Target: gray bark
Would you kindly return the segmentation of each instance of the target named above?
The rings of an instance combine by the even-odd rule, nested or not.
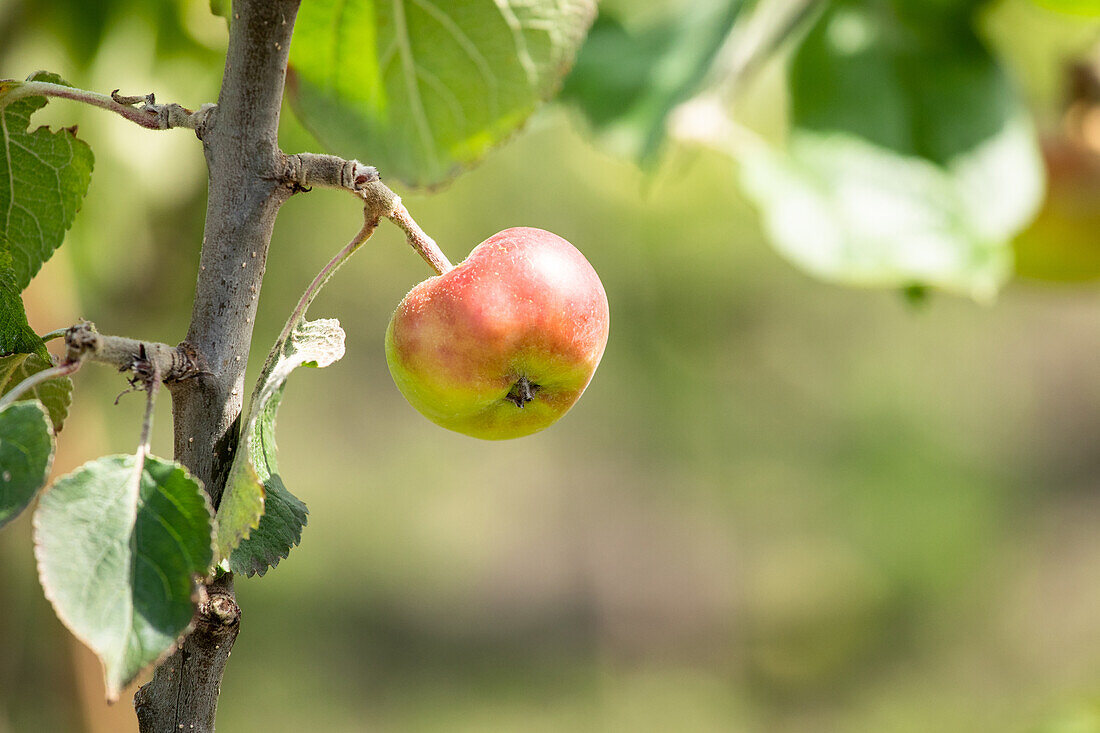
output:
[[[294,190],[284,182],[285,158],[278,148],[277,133],[290,42],[299,0],[234,0],[225,70],[218,102],[199,131],[208,165],[208,206],[191,324],[185,343],[201,365],[201,374],[169,385],[173,398],[175,457],[202,481],[215,507],[219,503],[238,437],[244,390],[244,376],[268,247],[277,211]],[[240,611],[235,600],[231,576],[224,576],[207,587],[195,620],[195,628],[177,652],[158,668],[152,680],[134,695],[141,733],[213,732],[221,677],[239,626]]]
[[[69,328],[64,335],[67,349],[65,363],[71,363],[88,360],[109,364],[116,367],[121,371],[133,372],[136,378],[148,380],[156,373],[165,384],[197,377],[201,372],[195,355],[185,344],[175,347],[155,342],[142,341],[126,337],[99,334],[91,322],[83,321]]]

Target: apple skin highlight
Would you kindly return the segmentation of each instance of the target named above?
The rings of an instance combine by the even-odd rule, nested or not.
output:
[[[393,379],[404,396],[421,413],[443,427],[478,438],[495,440],[525,436],[548,427],[570,409],[586,388],[602,356],[608,336],[609,312],[606,295],[598,275],[581,253],[563,238],[541,229],[520,227],[505,230],[480,243],[456,268],[418,284],[402,300],[391,319],[386,336],[386,356]]]

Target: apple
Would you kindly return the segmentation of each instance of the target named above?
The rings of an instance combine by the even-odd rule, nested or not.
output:
[[[1041,143],[1048,180],[1046,198],[1036,218],[1013,242],[1016,274],[1022,277],[1055,282],[1082,282],[1100,278],[1100,238],[1096,235],[1100,228],[1100,154],[1081,139],[1066,136],[1045,138]],[[1100,128],[1100,112],[1095,124]]]
[[[573,406],[589,383],[605,349],[609,325],[608,302],[601,281],[585,257],[565,239],[542,229],[522,227],[503,230],[475,247],[463,263],[412,288],[392,315],[386,334],[386,358],[396,386],[416,409],[438,425],[478,438],[496,440],[530,435],[551,425]]]

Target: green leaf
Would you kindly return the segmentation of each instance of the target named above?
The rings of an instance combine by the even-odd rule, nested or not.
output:
[[[778,249],[797,264],[820,277],[850,284],[891,287],[930,285],[984,299],[991,298],[1012,272],[1011,240],[1035,215],[1043,193],[1043,170],[1031,121],[1006,75],[975,34],[966,15],[947,14],[923,26],[899,23],[884,5],[869,3],[838,3],[822,16],[795,56],[790,73],[792,129],[785,152],[752,145],[742,158],[743,185],[763,210],[765,226]]]
[[[18,402],[0,410],[0,528],[12,520],[28,505],[47,480],[54,453],[54,442],[50,429],[50,423],[45,408],[37,402]]]
[[[35,547],[42,587],[62,622],[99,656],[104,668],[108,699],[116,700],[121,690],[147,668],[166,658],[189,630],[194,611],[196,579],[208,573],[212,560],[210,503],[198,481],[176,463],[151,456],[117,455],[96,459],[55,482],[41,497],[35,516]]]
[[[289,338],[276,342],[253,394],[249,414],[219,508],[216,542],[219,559],[228,557],[232,571],[248,575],[263,574],[289,554],[291,548],[299,544],[307,513],[306,505],[287,490],[279,473],[274,431],[277,411],[290,373],[299,366],[324,367],[340,359],[344,353],[344,333],[335,319],[299,320],[290,331]]]
[[[42,382],[28,393],[26,399],[37,399],[47,410],[55,434],[61,430],[71,404],[72,382],[69,377],[59,377]],[[51,362],[35,354],[22,353],[0,357],[0,397],[26,378],[34,374],[52,366]]]
[[[34,353],[47,360],[48,354],[44,341],[29,326],[12,262],[12,256],[5,238],[0,233],[0,355]]]
[[[387,3],[368,0],[311,0],[300,8],[291,53],[290,99],[299,118],[329,149],[369,161],[385,174],[417,186],[440,184],[479,160],[494,146],[517,129],[538,105],[553,94],[569,68],[595,13],[595,0],[396,0]]]
[[[62,129],[55,132],[44,126],[29,132],[29,123],[32,113],[46,104],[46,98],[39,96],[26,97],[7,103],[5,93],[22,85],[16,81],[0,81],[0,236],[8,240],[12,254],[16,288],[20,292],[61,243],[80,206],[88,187],[93,166],[93,157],[90,147],[76,136],[75,128]],[[66,84],[59,76],[39,71],[27,80]]]
[[[698,90],[744,5],[743,0],[709,0],[690,4],[674,17],[668,17],[636,33],[630,32],[613,16],[601,11],[562,90],[562,98],[578,105],[606,145],[621,154],[632,156],[643,163],[653,163],[666,136],[666,124],[669,113]]]
[[[231,13],[231,0],[210,0],[210,9],[212,14],[223,17],[229,22]]]

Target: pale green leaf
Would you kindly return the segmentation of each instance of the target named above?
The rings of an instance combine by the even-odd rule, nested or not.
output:
[[[115,455],[93,461],[60,479],[43,494],[35,515],[35,549],[43,588],[61,621],[99,656],[104,668],[108,699],[116,700],[121,690],[146,669],[168,656],[189,630],[194,611],[197,581],[210,570],[212,558],[212,518],[208,500],[199,482],[176,463],[151,456]]]
[[[28,505],[47,480],[54,453],[54,441],[50,431],[49,419],[43,406],[36,402],[18,402],[0,410],[0,528],[12,520]]]
[[[0,81],[0,236],[8,239],[13,259],[16,287],[22,291],[41,266],[60,245],[80,206],[88,187],[93,166],[93,156],[90,147],[76,136],[75,127],[52,131],[45,126],[29,131],[31,113],[46,105],[46,97],[32,96],[5,103],[6,92],[19,87],[23,83],[15,81]],[[57,75],[39,71],[28,80],[65,84]]]
[[[311,0],[300,7],[291,54],[290,97],[299,118],[328,148],[347,157],[355,156],[378,167],[383,174],[417,186],[439,184],[472,164],[519,127],[537,106],[557,90],[595,14],[595,0]]]
[[[335,319],[321,319],[295,323],[289,337],[276,343],[254,391],[248,416],[218,512],[217,547],[219,558],[229,558],[232,571],[246,575],[263,574],[289,554],[291,548],[299,544],[307,514],[306,505],[287,490],[279,473],[274,431],[277,412],[289,374],[298,366],[324,367],[340,359],[344,352],[344,333]]]
[[[866,3],[839,3],[826,13],[804,41],[791,66],[791,131],[785,151],[751,145],[742,156],[744,189],[763,209],[765,227],[779,251],[819,277],[850,284],[891,287],[930,285],[982,299],[991,298],[1012,272],[1011,240],[1036,213],[1044,192],[1042,164],[1030,118],[1003,70],[974,34],[965,15],[936,16],[927,28],[900,24],[883,6]]]

